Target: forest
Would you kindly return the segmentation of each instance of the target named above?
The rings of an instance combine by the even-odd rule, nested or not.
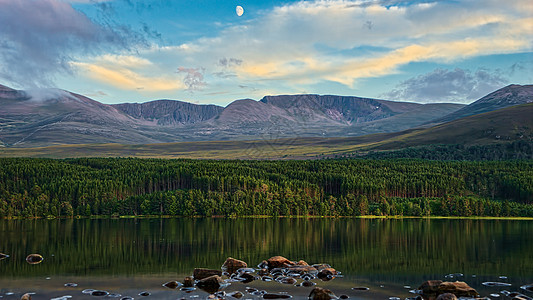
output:
[[[1,158],[0,163],[0,218],[27,217],[122,216],[158,215],[165,216],[360,216],[367,215],[384,216],[450,216],[533,217],[533,160],[488,161],[437,161],[410,159],[360,159],[288,161],[177,160],[122,158],[87,158],[71,159]]]

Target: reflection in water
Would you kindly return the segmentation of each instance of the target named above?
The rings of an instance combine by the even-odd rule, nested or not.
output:
[[[270,256],[281,255],[293,260],[303,259],[311,263],[327,262],[348,276],[353,276],[384,280],[424,279],[429,276],[460,272],[466,274],[503,275],[532,281],[533,274],[533,221],[481,220],[449,220],[407,219],[403,220],[359,219],[207,219],[162,219],[0,220],[0,251],[12,256],[0,262],[0,278],[42,276],[50,274],[65,275],[109,275],[188,274],[196,267],[220,268],[223,261],[229,256],[242,259],[254,266]],[[30,252],[44,255],[45,261],[38,265],[28,265],[24,259]]]

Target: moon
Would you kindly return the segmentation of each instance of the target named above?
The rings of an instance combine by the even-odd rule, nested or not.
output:
[[[236,6],[236,13],[239,17],[243,15],[244,14],[244,10],[242,6]]]

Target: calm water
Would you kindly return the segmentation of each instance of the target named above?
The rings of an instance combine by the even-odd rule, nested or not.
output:
[[[19,299],[24,292],[36,292],[32,299],[48,299],[70,294],[75,299],[95,299],[80,292],[85,289],[103,289],[110,292],[142,298],[138,293],[145,290],[152,293],[151,299],[205,298],[208,294],[199,290],[189,294],[160,286],[166,281],[182,279],[191,274],[195,267],[219,268],[228,256],[241,259],[253,266],[274,255],[281,255],[293,260],[304,260],[310,263],[328,263],[345,275],[328,282],[316,281],[318,285],[332,289],[337,295],[346,294],[351,298],[386,299],[392,296],[403,298],[412,296],[404,286],[416,287],[426,279],[445,279],[445,275],[460,273],[464,275],[449,280],[464,280],[485,296],[504,289],[518,291],[520,285],[533,283],[533,221],[473,220],[434,220],[410,219],[404,220],[326,219],[149,219],[85,220],[0,220],[0,252],[10,254],[9,258],[0,261],[0,295],[5,299]],[[307,296],[311,288],[289,286],[271,282],[255,281],[247,284],[236,283],[225,289],[244,291],[245,287],[256,287],[272,292],[286,291],[298,299]],[[30,265],[24,261],[29,253],[41,253],[45,259],[40,265]],[[504,281],[514,285],[507,288],[486,288],[480,284],[485,281]],[[365,292],[351,290],[358,285],[371,288]],[[78,287],[64,287],[69,282],[77,283]]]

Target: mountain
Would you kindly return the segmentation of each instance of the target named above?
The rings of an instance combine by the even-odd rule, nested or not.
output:
[[[425,128],[439,120],[465,114],[470,114],[531,101],[531,86],[519,86],[513,85],[494,92],[468,106],[446,103],[424,104],[345,96],[304,94],[295,95],[266,96],[259,101],[248,99],[237,100],[224,107],[213,105],[200,105],[173,100],[157,100],[144,103],[126,103],[111,105],[104,104],[81,95],[58,89],[17,90],[0,85],[0,145],[7,147],[34,147],[63,144],[110,143],[135,144],[180,142],[185,141],[240,140],[266,140],[301,137],[352,137],[377,133],[389,133],[421,127]]]
[[[140,104],[138,103],[127,103],[112,105],[112,106],[126,114],[148,125],[153,125],[174,126],[188,124],[194,124],[208,120],[220,114],[224,108],[216,105],[198,105],[186,102],[171,100],[158,100]]]
[[[270,140],[260,139],[252,141],[206,141],[133,145],[119,144],[100,144],[62,145],[37,148],[6,148],[0,151],[0,157],[12,157],[16,156],[62,158],[71,157],[146,157],[169,158],[234,159],[303,159],[342,156],[346,154],[363,153],[387,150],[403,149],[409,147],[440,144],[461,144],[466,146],[481,145],[508,145],[508,142],[524,141],[526,145],[533,145],[533,103],[529,103],[502,109],[457,120],[428,128],[414,129],[391,133],[384,133],[353,137],[302,137]]]
[[[533,102],[533,85],[510,85],[491,93],[459,110],[448,115],[440,119],[435,120],[435,122],[446,122],[473,115],[487,112],[511,106]]]

